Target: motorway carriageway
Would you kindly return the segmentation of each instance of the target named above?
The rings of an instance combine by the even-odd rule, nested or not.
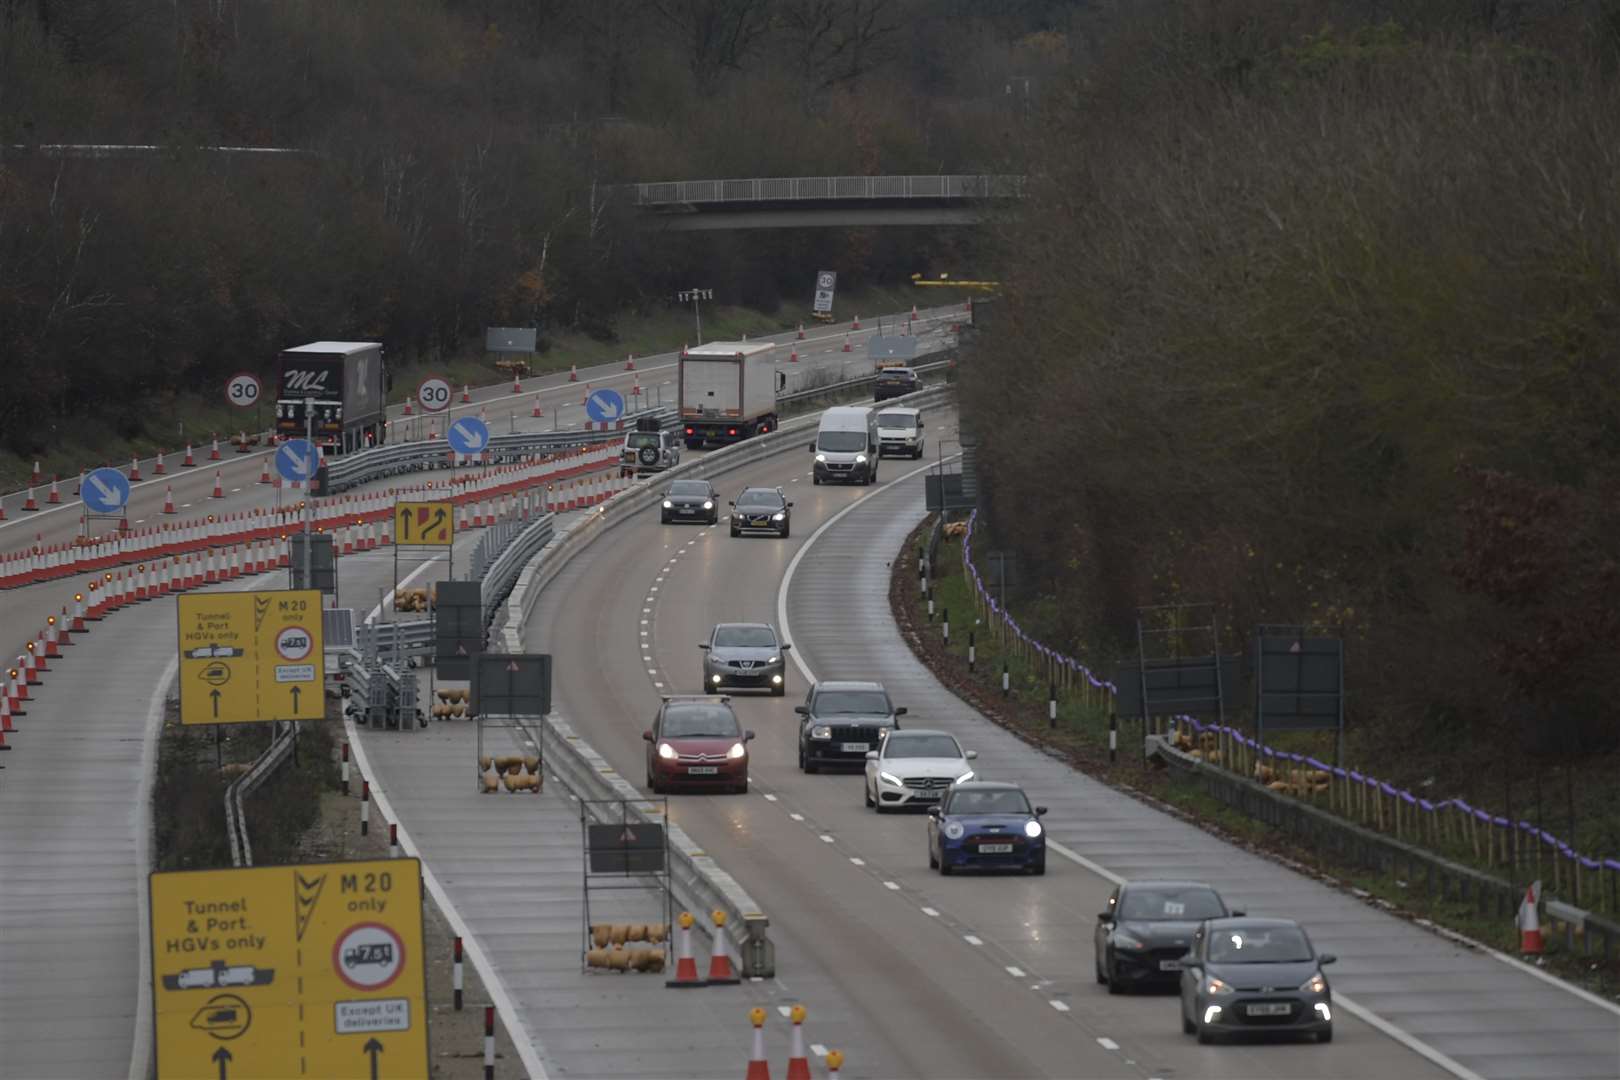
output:
[[[770,919],[779,975],[775,983],[705,994],[728,996],[714,1024],[674,1043],[745,1045],[741,1014],[751,1001],[807,1004],[813,1041],[847,1052],[846,1075],[897,1077],[1433,1077],[1447,1074],[1420,1055],[1341,1010],[1333,1045],[1200,1046],[1180,1033],[1175,997],[1110,997],[1092,982],[1091,930],[1112,884],[1105,877],[1052,855],[1046,877],[939,877],[927,868],[921,816],[879,816],[863,807],[860,774],[806,776],[797,769],[795,705],[803,701],[807,683],[792,667],[783,699],[738,692],[733,705],[758,737],[751,747],[752,792],[745,796],[675,795],[671,816],[760,902]],[[859,500],[862,507],[828,532],[798,573],[818,572],[816,593],[789,601],[790,641],[822,678],[879,677],[888,659],[911,658],[886,612],[887,566],[908,528],[920,518],[922,462],[885,460],[878,488],[812,486],[802,446],[716,478],[723,500],[749,485],[782,486],[795,503],[793,539],[729,538],[726,527],[663,526],[652,512],[603,534],[550,585],[525,630],[525,648],[554,655],[556,709],[632,783],[644,779],[644,741],[659,695],[698,690],[702,641],[715,621],[779,621],[777,590],[816,529]],[[946,725],[969,712],[955,699],[921,697],[923,677],[889,684],[911,727]],[[1011,755],[1029,750],[981,721],[964,742],[980,751],[980,775],[1006,777]],[[1031,786],[1032,801],[1055,805],[1048,827],[1061,831],[1086,805],[1049,786]],[[873,522],[893,524],[886,542],[839,545],[836,559],[820,555],[847,529],[863,530]],[[657,1063],[659,1076],[704,1076],[703,1063],[672,1052]],[[944,411],[929,417],[930,439],[954,439],[954,416]],[[598,1076],[616,1063],[585,1057],[566,1062],[574,1072]],[[625,980],[637,1008],[657,1010],[660,1004]],[[546,1003],[572,1016],[566,999]],[[667,1037],[667,1023],[645,1025]]]

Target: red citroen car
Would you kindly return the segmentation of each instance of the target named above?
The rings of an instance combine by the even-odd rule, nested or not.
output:
[[[647,786],[656,794],[677,790],[720,790],[746,794],[748,782],[748,742],[754,738],[754,731],[743,731],[726,695],[696,695],[692,696],[665,696],[651,728],[642,734],[648,745],[646,753]]]

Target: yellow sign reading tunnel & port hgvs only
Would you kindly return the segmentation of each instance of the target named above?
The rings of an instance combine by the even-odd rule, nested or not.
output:
[[[258,592],[185,594],[177,597],[180,719],[186,725],[325,718],[321,593],[312,589]]]

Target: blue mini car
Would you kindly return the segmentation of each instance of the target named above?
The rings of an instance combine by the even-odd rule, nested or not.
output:
[[[1019,869],[1039,876],[1045,873],[1045,834],[1039,818],[1047,812],[1047,807],[1032,807],[1022,789],[1014,784],[985,781],[967,781],[952,785],[939,805],[929,807],[928,834],[929,865],[947,876],[957,868],[990,869]]]

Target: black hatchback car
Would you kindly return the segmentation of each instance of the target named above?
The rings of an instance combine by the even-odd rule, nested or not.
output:
[[[1176,986],[1179,982],[1183,956],[1188,952],[1198,925],[1207,919],[1223,918],[1233,914],[1213,886],[1186,881],[1136,881],[1119,885],[1109,897],[1108,909],[1099,914],[1094,936],[1096,981],[1107,985],[1112,995],[1140,986]]]
[[[1331,990],[1321,968],[1336,961],[1333,955],[1317,953],[1302,927],[1291,919],[1230,918],[1205,921],[1196,932],[1180,973],[1182,1032],[1197,1035],[1200,1043],[1210,1043],[1225,1034],[1248,1033],[1313,1034],[1319,1042],[1332,1041]]]
[[[770,532],[784,538],[790,536],[792,502],[787,500],[781,488],[751,487],[745,489],[731,505],[730,535],[736,537],[745,532]]]
[[[693,521],[716,525],[718,518],[718,497],[712,484],[706,480],[676,480],[667,490],[661,504],[661,524],[668,524],[675,521]]]
[[[874,382],[874,401],[881,401],[911,393],[920,388],[920,378],[915,370],[908,367],[888,367],[877,372]]]

